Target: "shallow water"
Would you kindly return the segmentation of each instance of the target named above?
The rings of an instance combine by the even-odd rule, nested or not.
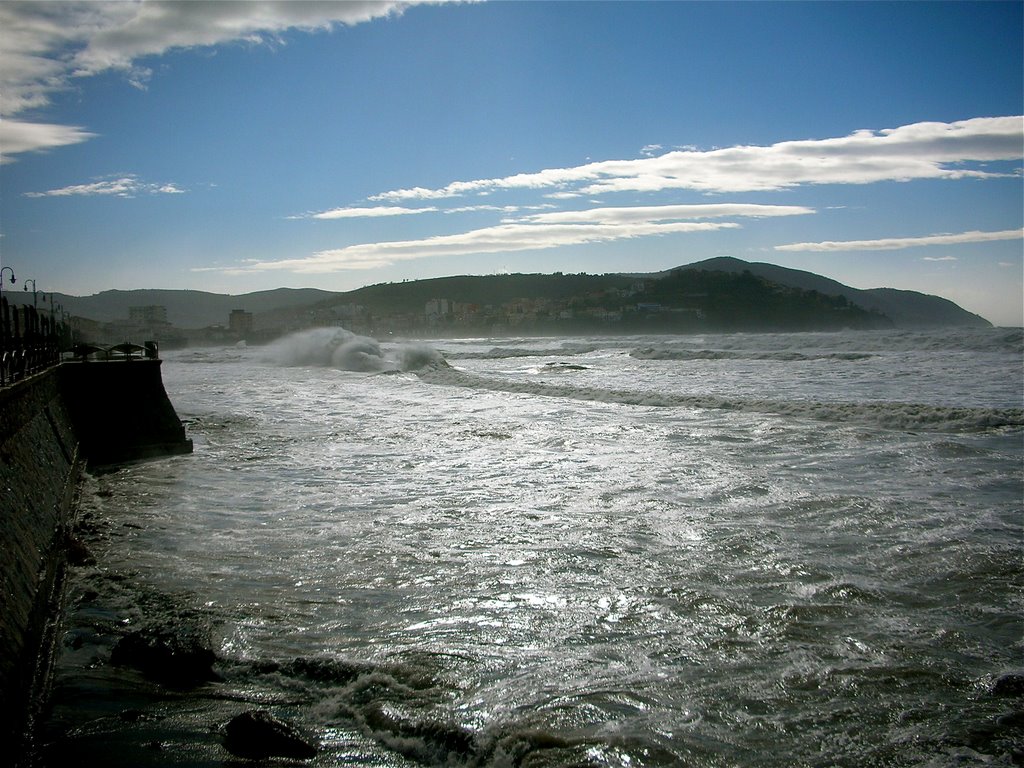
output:
[[[1021,572],[1024,406],[1020,331],[983,331],[475,340],[373,345],[327,329],[303,334],[276,348],[188,350],[167,355],[164,383],[196,446],[194,455],[132,465],[88,479],[82,502],[83,532],[97,562],[74,568],[65,641],[46,738],[49,764],[207,766],[231,759],[215,730],[239,711],[260,707],[307,729],[321,750],[313,765],[878,766],[1010,765],[1024,748],[1024,701],[992,691],[997,678],[1024,671]],[[197,687],[168,685],[111,662],[112,648],[126,633],[165,625],[209,635],[220,679]]]

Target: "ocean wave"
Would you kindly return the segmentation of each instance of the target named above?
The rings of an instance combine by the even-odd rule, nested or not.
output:
[[[598,728],[581,726],[568,733],[554,726],[547,712],[520,713],[510,718],[499,718],[483,726],[462,722],[449,705],[454,688],[445,681],[442,669],[432,669],[438,661],[423,653],[419,664],[380,662],[353,662],[329,658],[298,658],[286,662],[266,661],[242,662],[229,669],[229,682],[242,683],[249,696],[261,679],[273,691],[288,691],[311,703],[303,727],[314,734],[349,722],[365,735],[387,749],[419,764],[458,766],[534,765],[539,766],[596,766],[609,764],[600,754],[640,752],[656,758],[656,765],[676,764],[678,755],[646,733],[622,734],[612,740]],[[606,697],[594,695],[593,708],[607,706]]]
[[[674,360],[678,361],[699,360],[739,360],[743,359],[758,360],[793,361],[828,360],[853,361],[866,359],[876,356],[872,353],[856,352],[838,352],[813,354],[791,351],[723,350],[700,349],[696,350],[667,348],[663,347],[642,347],[631,350],[630,356],[636,359],[647,360]]]
[[[889,429],[964,432],[979,431],[996,428],[1024,426],[1024,408],[971,408],[897,402],[860,402],[782,401],[752,398],[678,394],[635,390],[623,390],[555,384],[533,381],[518,381],[474,375],[452,368],[421,372],[421,379],[430,383],[483,390],[662,408],[691,408],[768,414],[838,423],[862,423]]]
[[[812,332],[804,333],[739,333],[693,336],[642,337],[633,339],[633,348],[663,350],[669,354],[701,352],[752,354],[796,353],[816,357],[830,354],[883,355],[901,352],[985,352],[1020,355],[1024,350],[1024,330],[1016,328],[938,328],[934,329],[901,329],[885,331]]]
[[[372,338],[358,335],[340,327],[325,327],[305,330],[280,339],[267,347],[265,353],[269,361],[282,366],[308,366],[336,368],[341,370],[370,373],[402,371],[415,371],[448,365],[440,352],[427,344],[408,343],[386,346]]]
[[[529,357],[561,357],[582,355],[594,352],[599,348],[595,345],[566,344],[556,348],[495,347],[485,351],[460,351],[456,350],[446,351],[444,356],[448,359],[473,360],[496,360]]]

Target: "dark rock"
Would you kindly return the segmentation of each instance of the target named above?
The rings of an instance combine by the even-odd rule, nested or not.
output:
[[[112,651],[111,660],[112,664],[127,666],[137,669],[150,678],[167,685],[180,688],[194,686],[204,682],[221,679],[211,668],[217,659],[207,640],[195,628],[181,627],[170,629],[145,629],[134,632],[120,639]]]
[[[256,760],[271,757],[281,757],[308,760],[317,754],[317,748],[311,739],[294,726],[287,723],[262,710],[249,710],[233,718],[224,728],[224,747],[236,756]]]
[[[999,727],[1018,729],[1024,728],[1024,711],[1016,711],[1002,715],[996,719],[996,723]]]
[[[65,550],[68,563],[73,566],[83,566],[94,565],[96,561],[94,557],[86,545],[80,539],[70,534],[66,537]]]
[[[1024,695],[1024,674],[1016,673],[1011,673],[1002,676],[995,680],[991,688],[991,694],[998,696],[1019,696]]]
[[[475,754],[477,749],[475,735],[470,731],[454,723],[409,717],[385,704],[376,702],[364,710],[365,725],[393,749],[415,760],[432,764],[451,764],[453,756],[459,758],[460,762]]]
[[[288,674],[303,677],[317,683],[336,685],[347,685],[363,675],[371,672],[372,668],[366,665],[328,658],[307,658],[299,657],[286,665],[285,669]]]

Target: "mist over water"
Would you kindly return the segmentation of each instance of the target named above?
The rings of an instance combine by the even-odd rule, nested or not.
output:
[[[1024,744],[1021,563],[1024,370],[1020,333],[1010,330],[552,339],[481,339],[383,344],[336,329],[317,329],[262,349],[186,350],[166,356],[164,383],[195,444],[195,455],[133,465],[91,478],[83,496],[83,533],[96,561],[73,569],[67,633],[49,727],[49,764],[220,766],[229,758],[215,729],[245,709],[263,708],[310,731],[321,750],[311,765],[622,766],[945,766],[1018,764]],[[116,660],[113,648],[130,633],[164,631],[207,636],[218,679],[183,688]]]
[[[429,345],[409,342],[384,346],[375,339],[355,334],[342,328],[315,328],[292,334],[269,345],[266,349],[266,359],[282,366],[318,366],[356,372],[381,372],[414,371],[446,365],[441,353]]]

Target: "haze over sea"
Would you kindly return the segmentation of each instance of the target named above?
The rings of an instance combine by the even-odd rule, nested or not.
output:
[[[320,751],[311,766],[948,766],[1017,764],[1024,749],[1021,574],[1024,344],[1020,330],[998,329],[636,337],[471,339],[385,345],[335,329],[311,330],[268,348],[189,349],[165,354],[163,381],[195,444],[195,454],[124,466],[89,478],[82,500],[82,534],[96,561],[73,569],[66,632],[47,735],[47,765],[219,766],[229,759],[215,730],[244,709],[261,708],[309,730]],[[119,639],[155,627],[210,638],[220,679],[188,688],[110,662]]]

